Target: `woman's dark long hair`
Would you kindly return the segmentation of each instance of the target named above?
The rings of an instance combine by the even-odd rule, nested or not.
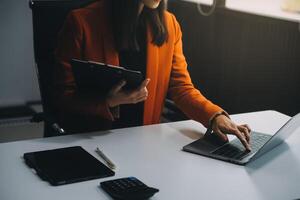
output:
[[[137,44],[136,34],[140,16],[144,22],[149,25],[153,38],[152,43],[158,46],[160,46],[167,41],[168,35],[164,13],[164,11],[166,8],[165,1],[163,0],[161,1],[159,6],[155,9],[151,9],[144,6],[141,16],[138,15],[139,7],[141,0],[111,0],[112,18],[112,24],[115,43],[117,50],[122,50],[127,49],[138,50],[139,48]]]

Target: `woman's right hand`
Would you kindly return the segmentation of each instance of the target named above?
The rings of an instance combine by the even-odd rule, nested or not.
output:
[[[122,88],[126,85],[126,81],[122,81],[120,82],[111,89],[107,97],[107,102],[109,106],[110,107],[114,107],[123,104],[135,104],[139,102],[144,101],[147,99],[148,95],[148,91],[146,87],[150,81],[150,79],[145,79],[137,89],[131,90],[125,90]]]

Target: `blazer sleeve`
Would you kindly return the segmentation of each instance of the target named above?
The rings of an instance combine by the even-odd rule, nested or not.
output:
[[[73,10],[68,16],[58,37],[58,41],[57,48],[55,52],[56,64],[54,72],[54,89],[55,87],[54,98],[55,106],[62,112],[64,112],[94,116],[98,116],[102,118],[110,120],[114,120],[113,116],[105,99],[106,98],[98,94],[88,95],[80,94],[76,92],[76,87],[70,63],[70,60],[74,58],[79,59],[83,59],[82,50],[84,47],[84,32],[82,23],[79,17]]]
[[[203,96],[200,91],[196,89],[192,83],[189,73],[187,69],[187,64],[183,53],[182,42],[182,33],[179,24],[172,14],[173,19],[173,23],[175,31],[175,40],[173,57],[171,74],[168,93],[171,98],[175,103],[188,117],[201,123],[208,128],[211,118],[217,113],[223,112],[222,108],[214,104]]]

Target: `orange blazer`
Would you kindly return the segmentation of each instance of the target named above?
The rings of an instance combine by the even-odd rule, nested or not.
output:
[[[84,97],[76,94],[74,79],[69,61],[73,58],[96,61],[115,65],[119,65],[119,60],[118,53],[114,47],[114,41],[111,24],[109,22],[107,5],[108,1],[104,0],[100,0],[84,8],[73,10],[68,16],[60,33],[56,57],[59,64],[56,70],[55,83],[58,93],[58,106],[62,112],[66,112],[82,113],[88,115],[92,115],[101,119],[114,120],[113,114],[106,103],[105,97],[95,94],[95,96]],[[169,35],[167,42],[160,47],[153,44],[151,31],[147,29],[147,47],[146,70],[146,77],[151,79],[147,87],[149,94],[148,98],[144,104],[144,112],[143,119],[144,125],[159,123],[165,99],[168,94],[175,103],[188,117],[202,123],[204,126],[208,126],[210,118],[216,113],[222,111],[222,109],[205,98],[193,85],[189,74],[187,70],[187,64],[183,54],[182,43],[182,33],[179,24],[173,14],[165,10],[166,23]]]

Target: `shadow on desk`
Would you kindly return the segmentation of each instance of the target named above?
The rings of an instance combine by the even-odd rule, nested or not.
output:
[[[276,147],[262,156],[255,160],[251,162],[245,166],[246,170],[250,175],[255,173],[258,170],[262,168],[264,168],[264,166],[270,165],[273,161],[279,158],[282,154],[286,153],[290,153],[289,150],[290,149],[287,143],[283,142],[282,144]]]
[[[47,140],[39,140],[39,142],[43,143],[47,143],[47,144],[51,143],[66,144],[71,143],[82,140],[92,140],[96,138],[94,137],[110,134],[113,132],[109,130],[105,131],[95,132],[83,133],[68,135],[64,135],[53,137],[48,137]]]
[[[250,163],[245,166],[245,170],[248,174],[250,179],[253,183],[253,184],[262,195],[264,199],[296,199],[300,197],[300,192],[296,193],[297,192],[287,194],[285,191],[299,191],[300,164],[299,160],[291,150],[287,143],[283,143],[269,152],[262,156],[256,160]]]
[[[199,131],[195,131],[194,129],[180,129],[179,132],[183,135],[191,139],[196,140],[197,140],[203,137],[204,135],[205,134]]]

